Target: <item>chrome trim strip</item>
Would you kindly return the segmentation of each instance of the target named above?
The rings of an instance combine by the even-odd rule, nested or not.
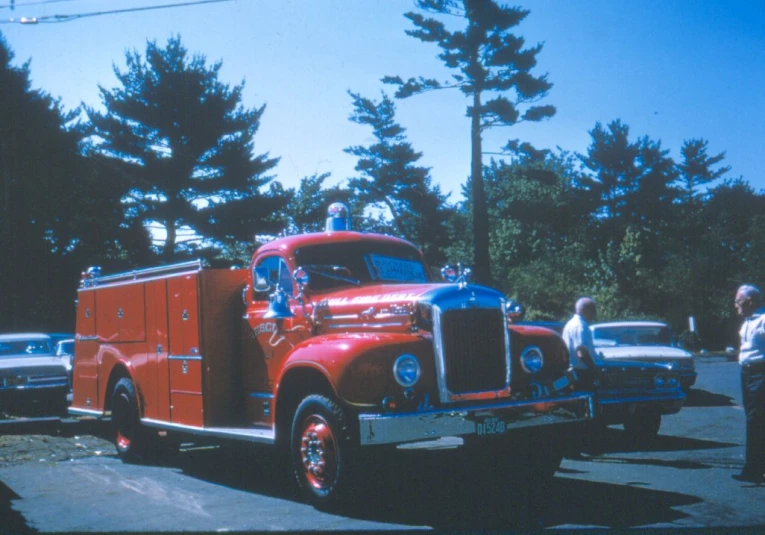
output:
[[[74,415],[85,415],[92,416],[103,417],[104,415],[103,411],[88,409],[84,409],[72,407],[68,407],[68,413]]]
[[[68,389],[68,379],[54,383],[42,384],[32,384],[28,383],[21,385],[0,386],[0,391],[19,391],[28,390],[51,389]]]
[[[97,283],[105,282],[109,282],[127,279],[135,280],[145,275],[149,275],[172,272],[187,269],[193,269],[200,270],[204,267],[201,259],[191,261],[183,262],[164,266],[160,266],[135,270],[94,278],[93,281]]]
[[[609,398],[608,397],[604,398],[602,393],[598,395],[598,405],[609,405],[635,403],[653,402],[676,401],[680,401],[686,398],[685,394],[681,392],[669,392],[650,396],[646,395],[641,395],[630,397],[620,397],[620,396]]]
[[[77,335],[74,340],[81,341],[98,341],[100,337],[93,335],[95,336],[83,336]]]
[[[252,442],[271,444],[275,443],[275,432],[273,428],[266,429],[244,428],[206,428],[155,420],[146,418],[142,418],[141,423],[150,427],[182,432],[202,436],[211,436],[220,438],[237,439]]]
[[[566,423],[584,422],[593,419],[595,413],[593,398],[589,393],[580,393],[558,398],[487,405],[442,409],[432,411],[390,415],[374,414],[359,414],[359,436],[361,445],[398,444],[438,438],[448,436],[495,434],[507,433],[517,429]],[[482,424],[488,422],[493,423],[491,433],[482,432]]]
[[[371,328],[380,328],[400,326],[404,326],[406,322],[389,322],[387,323],[371,323],[343,324],[330,324],[328,327],[331,329],[364,328],[366,329]]]
[[[167,360],[196,360],[200,361],[203,360],[203,357],[198,355],[189,356],[179,355],[171,355],[167,357]]]
[[[272,399],[274,398],[273,394],[264,393],[256,392],[251,392],[250,394],[249,392],[249,397],[261,398],[266,399]]]

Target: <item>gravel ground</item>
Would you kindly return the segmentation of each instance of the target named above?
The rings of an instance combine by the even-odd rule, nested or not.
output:
[[[0,414],[0,468],[33,462],[59,462],[101,455],[114,455],[114,445],[104,437],[107,427],[93,419],[58,418],[41,416],[35,417],[28,417]]]

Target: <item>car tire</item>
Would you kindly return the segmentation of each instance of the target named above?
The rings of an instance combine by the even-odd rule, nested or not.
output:
[[[136,392],[133,382],[127,378],[122,378],[117,383],[112,394],[112,426],[115,446],[119,457],[124,461],[133,463],[142,461],[145,457],[148,443],[145,431],[140,422],[139,410]]]
[[[651,411],[638,411],[631,415],[625,420],[624,425],[625,431],[632,440],[642,443],[654,440],[658,434],[661,424],[661,414]]]
[[[319,507],[326,507],[336,505],[349,496],[354,484],[354,457],[358,450],[358,444],[351,438],[350,421],[344,409],[334,400],[322,395],[309,395],[299,404],[294,416],[291,431],[291,455],[293,472],[302,495],[310,503]]]

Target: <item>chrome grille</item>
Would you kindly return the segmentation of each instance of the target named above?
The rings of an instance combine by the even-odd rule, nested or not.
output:
[[[499,390],[506,386],[507,372],[505,341],[505,317],[500,309],[465,308],[444,311],[441,320],[442,335],[447,387],[450,392],[455,394]]]

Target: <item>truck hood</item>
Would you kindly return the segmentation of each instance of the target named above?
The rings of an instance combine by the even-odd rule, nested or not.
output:
[[[600,346],[596,347],[597,351],[603,355],[605,359],[633,359],[637,358],[644,359],[691,359],[692,355],[688,352],[681,349],[668,346],[647,346],[614,346],[616,347]]]
[[[326,294],[311,296],[315,317],[320,323],[332,329],[347,328],[359,328],[397,331],[402,329],[410,330],[412,315],[418,302],[432,302],[437,301],[443,306],[453,307],[464,302],[466,306],[487,307],[498,307],[504,296],[495,290],[477,285],[463,285],[444,283],[429,283],[425,284],[390,284],[368,285],[352,288],[347,288]]]

